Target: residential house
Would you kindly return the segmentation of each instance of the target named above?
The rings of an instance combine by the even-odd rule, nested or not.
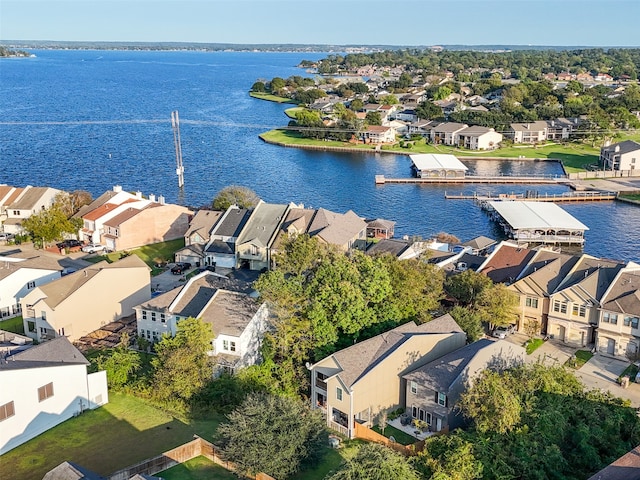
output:
[[[614,78],[610,75],[606,73],[598,73],[593,77],[594,81],[599,82],[612,82]]]
[[[174,336],[180,327],[180,321],[190,317],[199,318],[210,325],[214,336],[211,353],[217,357],[217,366],[232,373],[236,370],[260,362],[260,349],[263,335],[269,326],[269,313],[265,303],[259,304],[248,294],[221,289],[216,286],[219,275],[208,272],[203,272],[187,280],[186,284],[135,306],[138,335],[152,342],[157,342],[165,335]]]
[[[20,196],[24,189],[23,188],[19,188],[4,184],[0,184],[0,228],[7,218],[7,210],[9,206]]]
[[[378,218],[376,219],[366,220],[367,224],[366,230],[367,232],[367,238],[384,239],[389,239],[394,236],[394,232],[395,222],[393,221]]]
[[[21,223],[26,219],[47,209],[53,205],[57,194],[61,193],[60,190],[49,187],[39,187],[27,186],[19,192],[19,193],[11,203],[7,205],[6,210],[7,217],[3,224],[3,229],[5,233],[19,234],[23,234],[24,230]]]
[[[550,307],[550,297],[569,272],[576,264],[580,257],[560,253],[542,248],[537,250],[525,268],[513,283],[509,285],[508,289],[518,294],[519,298],[517,329],[528,334],[535,334],[548,331],[548,318]]]
[[[493,251],[479,268],[478,272],[486,274],[494,283],[504,283],[508,285],[514,283],[523,271],[535,254],[535,251],[525,248],[509,242],[503,241],[495,247]]]
[[[394,115],[394,119],[403,121],[408,122],[414,122],[418,120],[418,116],[415,110],[413,109],[404,109],[404,110],[396,112]]]
[[[441,178],[464,177],[468,169],[458,158],[453,155],[447,154],[418,154],[409,156],[412,162],[412,168],[417,178],[433,178],[437,177]]]
[[[277,233],[274,241],[271,247],[272,254],[280,250],[284,241],[289,237],[293,238],[299,235],[307,233],[308,228],[317,211],[313,209],[306,209],[302,206],[290,207]]]
[[[224,212],[220,211],[204,210],[198,210],[190,221],[189,226],[184,236],[185,242],[185,246],[175,252],[175,262],[188,262],[196,265],[200,265],[204,263],[204,248],[209,241],[211,232],[216,224],[222,216]]]
[[[448,431],[463,425],[462,415],[455,407],[461,396],[485,370],[500,371],[523,364],[526,354],[525,348],[504,340],[482,339],[444,355],[409,372],[401,377],[406,383],[406,409],[413,419],[424,422],[435,432]]]
[[[0,455],[5,453],[72,417],[90,409],[94,409],[108,402],[106,371],[87,374],[88,361],[71,343],[67,338],[60,337],[51,341],[40,344],[14,354],[0,361],[0,407]]]
[[[594,81],[594,77],[590,74],[585,72],[583,73],[578,73],[575,78],[578,82],[585,83],[590,83]]]
[[[430,134],[431,142],[435,144],[456,145],[457,143],[457,137],[458,133],[469,127],[465,124],[446,122],[435,126],[431,129]]]
[[[133,307],[151,297],[149,268],[137,255],[131,255],[113,263],[101,262],[40,286],[35,287],[21,299],[24,329],[26,335],[39,341],[49,340],[58,336],[64,336],[73,341],[109,323],[134,313]]]
[[[423,253],[426,248],[423,242],[413,242],[403,239],[389,238],[391,239],[381,239],[380,241],[370,244],[367,249],[366,254],[371,256],[389,254],[395,256],[398,260],[402,260],[414,258],[418,258]]]
[[[394,143],[396,134],[395,130],[391,127],[387,126],[370,125],[365,129],[363,134],[365,143],[381,144],[386,143]]]
[[[492,150],[498,148],[500,143],[502,140],[502,134],[497,132],[492,128],[477,126],[470,126],[457,132],[456,137],[453,141],[457,141],[458,146],[473,150]]]
[[[583,254],[549,298],[549,305],[547,334],[561,341],[579,347],[583,347],[595,341],[595,330],[598,324],[598,309],[603,295],[619,271],[623,268],[624,264],[615,261],[601,259]]]
[[[557,79],[558,81],[567,82],[576,79],[576,75],[572,73],[566,72],[562,72],[557,75]]]
[[[465,100],[467,104],[473,107],[479,106],[481,105],[485,105],[489,103],[489,100],[482,96],[478,95],[474,95],[469,97]]]
[[[148,204],[134,203],[127,206],[117,214],[103,221],[103,228],[100,238],[100,242],[110,249],[116,251],[127,250],[145,245],[168,241],[183,238],[193,214],[188,208],[173,204],[166,204],[163,197],[159,197],[157,202],[154,195],[149,195]]]
[[[453,113],[458,109],[460,105],[459,101],[455,100],[448,100],[445,99],[441,100],[436,100],[432,102],[435,105],[441,109],[443,116],[448,117],[452,113]]]
[[[421,325],[410,322],[384,333],[341,350],[308,367],[311,372],[311,408],[320,408],[325,413],[329,427],[353,438],[356,422],[374,425],[379,413],[405,406],[405,396],[404,375],[463,346],[466,341],[466,335],[449,314]]]
[[[547,138],[547,121],[533,121],[535,122],[519,123],[511,123],[505,135],[513,140],[514,143],[537,143],[545,141]]]
[[[598,351],[609,355],[624,356],[633,361],[638,360],[640,352],[640,265],[630,262],[625,268],[621,269],[609,285],[600,302],[600,308],[598,314],[598,324],[596,344]]]
[[[33,346],[33,339],[20,334],[15,333],[3,330],[0,330],[0,363],[7,357],[24,350]]]
[[[115,185],[112,190],[105,192],[88,205],[82,207],[73,217],[83,219],[83,226],[79,233],[79,239],[89,243],[100,243],[103,230],[103,222],[120,213],[132,203],[137,203],[138,208],[148,205],[149,202],[143,200],[141,191],[134,194],[123,191],[121,186]]]
[[[0,258],[0,319],[21,315],[21,299],[35,288],[61,277],[62,268],[55,259],[44,255],[34,255],[21,257],[15,256],[4,256]]]
[[[562,118],[558,118],[554,120],[547,120],[547,140],[564,140],[569,139],[574,132],[575,128],[581,123],[579,118],[570,119]]]
[[[271,266],[271,248],[279,229],[285,218],[289,205],[283,204],[274,204],[266,203],[260,200],[258,204],[254,209],[244,228],[242,230],[236,242],[236,247],[238,262],[241,268],[245,267],[251,270],[256,270],[269,269]]]
[[[640,143],[626,139],[625,141],[602,147],[600,153],[600,163],[605,170],[633,170],[640,169]]]
[[[309,236],[315,237],[322,243],[336,246],[344,251],[348,251],[354,248],[364,248],[366,241],[366,231],[367,225],[366,221],[350,210],[343,214],[337,213],[321,208],[316,211],[307,230]]]
[[[251,211],[247,209],[242,209],[234,205],[231,205],[216,224],[214,228],[211,232],[209,240],[204,249],[204,261],[205,265],[219,266],[227,268],[235,268],[237,264],[236,249],[236,242],[246,223],[251,215]]]
[[[418,134],[424,137],[430,137],[432,129],[440,123],[429,120],[417,120],[409,125],[408,130],[408,134]]]
[[[461,244],[462,247],[471,247],[471,254],[476,255],[486,255],[492,247],[493,247],[497,244],[496,240],[489,238],[485,236],[479,236]]]

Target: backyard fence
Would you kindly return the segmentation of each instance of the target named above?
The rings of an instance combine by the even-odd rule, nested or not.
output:
[[[203,456],[226,469],[235,472],[235,467],[233,463],[225,461],[218,456],[215,451],[215,446],[211,443],[199,437],[195,436],[194,440],[175,448],[155,457],[143,461],[109,475],[108,480],[127,480],[136,474],[147,475],[152,475],[199,456]],[[259,473],[254,477],[244,477],[257,480],[276,480],[270,476],[263,473]]]
[[[406,446],[396,442],[392,442],[390,439],[359,423],[355,423],[355,437],[364,440],[382,444],[406,456],[413,456],[424,449],[425,441],[417,441],[416,443]]]

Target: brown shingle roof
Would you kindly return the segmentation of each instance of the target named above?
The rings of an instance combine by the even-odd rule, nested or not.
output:
[[[617,276],[606,295],[606,297],[602,299],[603,303],[602,308],[611,311],[627,314],[640,315],[640,271],[623,271]]]
[[[536,252],[532,250],[503,243],[497,247],[492,256],[488,260],[482,268],[481,272],[486,274],[494,283],[513,283]]]
[[[0,256],[0,280],[22,269],[37,269],[57,271],[61,271],[62,268],[55,259],[45,256],[36,255],[21,261],[10,261],[4,260]]]

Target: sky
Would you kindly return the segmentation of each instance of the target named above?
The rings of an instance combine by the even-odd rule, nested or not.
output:
[[[0,0],[0,40],[107,41],[132,42],[181,42],[267,44],[387,45],[538,45],[561,46],[640,46],[640,0],[65,0]]]

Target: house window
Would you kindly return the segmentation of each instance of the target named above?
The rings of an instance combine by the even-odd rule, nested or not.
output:
[[[624,319],[624,326],[630,326],[633,328],[637,329],[639,320],[638,317],[625,316]]]
[[[254,245],[251,245],[251,255],[256,256],[258,255],[258,247]]]
[[[417,418],[418,410],[416,406],[412,406],[412,418]]]
[[[538,299],[534,297],[526,297],[526,306],[529,307],[537,309],[538,307]]]
[[[553,309],[554,312],[557,312],[565,314],[567,313],[567,303],[559,300],[554,300]]]
[[[147,320],[147,311],[144,311],[143,309],[142,314],[142,320]]]
[[[432,414],[428,412],[426,414],[426,423],[429,425],[431,425],[432,421]]]
[[[343,396],[343,392],[341,388],[339,387],[337,387],[336,390],[336,398],[338,401],[342,401]]]
[[[235,341],[231,341],[230,344],[230,351],[235,352],[236,350],[236,343]]]
[[[617,321],[618,315],[613,313],[608,312],[604,312],[602,320],[605,323],[617,324]]]
[[[155,322],[156,320],[156,312],[151,312],[151,320]]]
[[[46,322],[46,311],[41,311],[41,316],[42,320],[45,320]]]
[[[410,389],[412,394],[417,394],[417,391],[418,387],[417,382],[413,381],[411,381],[410,384]]]
[[[223,350],[224,350],[228,351],[229,349],[229,341],[227,340],[223,340]]]
[[[14,210],[13,213],[14,216],[20,216],[20,210]]]
[[[15,410],[13,401],[10,402],[0,406],[0,421],[2,421],[6,419],[15,415]]]
[[[166,323],[166,317],[164,313],[160,313],[160,319],[162,323]]]
[[[438,392],[437,397],[437,403],[442,406],[446,406],[446,394],[441,392]]]
[[[586,315],[586,306],[582,305],[573,304],[572,309],[572,314],[575,316],[585,317]]]
[[[31,321],[27,321],[27,327],[29,332],[34,333],[36,332],[36,327],[35,322]]]
[[[420,421],[424,421],[425,419],[425,411],[423,409],[419,409],[419,419]]]
[[[54,395],[53,388],[53,383],[49,383],[39,388],[38,389],[38,394],[39,402],[41,402],[53,396]]]
[[[33,289],[35,286],[35,281],[31,281],[27,283],[27,289]]]

